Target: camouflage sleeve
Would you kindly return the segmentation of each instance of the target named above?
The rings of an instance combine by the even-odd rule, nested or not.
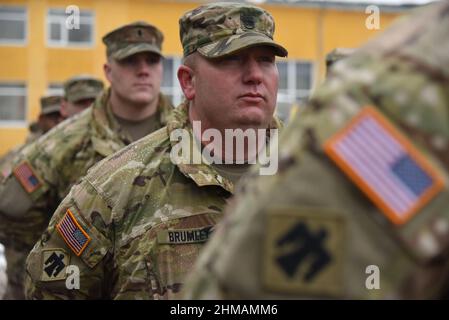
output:
[[[58,207],[50,222],[48,227],[27,258],[26,269],[26,295],[28,299],[97,299],[108,298],[108,286],[112,284],[108,279],[112,266],[111,262],[112,250],[112,235],[110,219],[107,215],[111,212],[108,206],[88,182],[84,181],[73,187],[69,194]]]
[[[0,240],[8,247],[13,246],[18,249],[29,251],[37,239],[36,235],[41,234],[47,225],[51,214],[55,210],[57,205],[56,196],[51,194],[51,185],[54,184],[54,170],[46,169],[49,162],[45,153],[39,150],[39,146],[35,143],[25,147],[18,153],[14,156],[9,165],[10,169],[7,175],[0,185]],[[53,172],[49,175],[49,171]]]

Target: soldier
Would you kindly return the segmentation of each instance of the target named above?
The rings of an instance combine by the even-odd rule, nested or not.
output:
[[[63,120],[63,118],[60,113],[61,109],[62,100],[62,96],[58,95],[47,95],[40,99],[41,108],[41,112],[37,122],[39,130],[33,136],[26,139],[26,143],[32,142],[50,130]]]
[[[103,39],[106,45],[108,62],[104,65],[105,74],[112,87],[99,96],[92,107],[70,118],[33,144],[28,146],[16,157],[13,171],[0,186],[0,227],[0,240],[8,249],[14,248],[20,252],[28,252],[45,229],[53,212],[71,188],[87,171],[93,164],[138,139],[165,125],[167,117],[173,108],[167,99],[159,92],[162,78],[162,62],[161,47],[163,35],[157,28],[144,22],[135,22],[121,27],[107,34]],[[69,93],[78,91],[78,85],[68,83],[66,87]],[[72,101],[70,93],[67,97],[68,102]],[[21,279],[16,280],[21,284]]]
[[[448,174],[449,168],[449,2],[445,1],[428,7],[398,23],[375,40],[334,66],[333,74],[316,93],[304,111],[297,116],[280,139],[280,162],[278,176],[250,178],[244,186],[244,190],[227,210],[228,214],[203,251],[185,288],[185,299],[350,298],[362,299],[383,298],[441,298],[448,284],[449,206]]]
[[[26,145],[31,143],[55,126],[61,121],[63,120],[60,113],[62,97],[57,95],[53,95],[51,96],[45,96],[40,99],[41,112],[38,121],[31,124],[29,133],[24,144],[17,146],[4,155],[0,160],[0,181],[10,174],[11,168],[11,162]]]
[[[77,112],[80,112],[90,101],[90,105],[102,91],[103,85],[102,81],[90,76],[85,75],[72,77],[66,81],[64,91],[64,97],[56,95],[45,96],[41,98],[41,113],[37,123],[38,129],[29,135],[24,144],[14,149],[10,152],[1,160],[0,167],[2,175],[0,179],[4,179],[9,176],[14,165],[14,159],[20,156],[20,152],[28,145],[30,145],[41,136],[46,133],[55,126],[63,119],[73,115]],[[23,280],[19,280],[23,277],[24,263],[26,256],[31,248],[32,243],[30,243],[27,249],[18,250],[8,245],[6,252],[6,256],[9,265],[8,272],[10,279],[8,289],[5,299],[23,299]],[[6,237],[11,224],[6,224],[8,220],[4,220],[5,224],[1,230],[5,229],[5,231],[0,231],[0,237]],[[65,112],[62,110],[69,110],[72,112]],[[39,233],[33,237],[38,237]],[[32,230],[27,231],[32,233]]]
[[[98,96],[102,93],[104,85],[102,81],[89,75],[77,75],[67,80],[64,84],[64,98],[61,107],[61,115],[66,119],[84,110],[92,104]]]
[[[220,130],[227,128],[262,128],[262,132],[280,125],[273,117],[276,101],[278,75],[274,55],[287,56],[287,51],[272,40],[275,25],[271,15],[262,9],[245,4],[221,3],[201,6],[184,14],[180,19],[180,34],[184,52],[184,64],[178,69],[178,78],[187,100],[174,110],[172,121],[164,128],[142,139],[101,162],[89,171],[80,184],[75,185],[56,211],[47,230],[36,244],[27,260],[27,297],[35,299],[68,298],[87,299],[166,299],[178,296],[185,277],[214,226],[221,216],[222,209],[234,190],[234,183],[248,167],[247,163],[218,168],[205,160],[198,163],[173,161],[171,156],[179,142],[172,137],[178,132],[187,133],[187,138],[180,142],[201,159],[199,141],[203,142],[204,149],[208,145],[193,133],[193,120],[198,120],[204,127]],[[69,290],[66,286],[68,264],[79,270],[79,289]]]

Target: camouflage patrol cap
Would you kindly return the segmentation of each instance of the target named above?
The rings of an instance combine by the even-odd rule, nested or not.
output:
[[[185,13],[179,20],[180,28],[180,35],[185,57],[196,51],[208,58],[215,58],[224,56],[249,47],[264,45],[274,47],[276,55],[284,57],[288,54],[287,50],[273,40],[273,36],[275,29],[275,25],[273,17],[266,11],[257,7],[243,3],[228,3],[223,2],[203,5],[195,9]]]
[[[142,21],[138,21],[133,23],[122,26],[110,32],[103,37],[103,42],[107,48],[107,56],[119,60],[140,52],[152,52],[162,56],[161,50],[163,39],[163,34],[159,29],[152,25]]]
[[[67,80],[64,84],[64,89],[65,99],[70,102],[75,102],[84,99],[92,98],[96,98],[102,91],[104,86],[102,81],[98,79],[88,75],[79,75],[71,78]]]
[[[60,111],[62,96],[58,95],[49,95],[47,96],[41,97],[40,101],[41,107],[41,115],[46,115]]]

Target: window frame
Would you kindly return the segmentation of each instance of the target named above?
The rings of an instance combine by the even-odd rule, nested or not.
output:
[[[27,83],[23,82],[0,82],[0,96],[14,96],[10,94],[10,90],[16,90],[23,94],[25,103],[24,104],[24,120],[10,120],[0,119],[0,128],[12,128],[17,127],[22,128],[27,127],[28,109],[29,102],[28,95],[28,88]],[[3,91],[8,91],[9,94],[5,94]],[[14,95],[19,97],[19,94]],[[16,88],[12,87],[16,85]]]
[[[172,103],[174,107],[178,106],[183,100],[184,99],[184,95],[183,93],[177,77],[177,72],[179,67],[182,63],[182,58],[178,56],[165,56],[164,59],[167,60],[172,59],[173,66],[171,75],[172,81],[172,86],[170,87],[166,87],[162,86],[163,84],[162,82],[161,87],[161,92],[168,97],[171,96],[172,98]]]
[[[5,5],[1,4],[0,7],[7,7],[12,8],[23,9],[24,11],[23,15],[24,21],[24,38],[21,40],[13,40],[1,39],[0,37],[0,46],[26,46],[28,43],[28,25],[29,15],[28,8],[25,6],[9,5]],[[15,17],[14,19],[3,18],[4,20],[17,21],[22,21],[17,18],[22,14],[20,14],[14,13],[16,14],[6,13],[6,17],[8,15],[16,16]],[[0,18],[2,14],[3,13],[0,13]]]
[[[45,21],[45,31],[46,43],[47,47],[52,48],[79,49],[91,49],[95,46],[96,32],[96,17],[95,10],[89,9],[80,9],[80,13],[83,12],[88,12],[92,15],[89,18],[80,16],[80,24],[86,23],[88,22],[84,21],[86,19],[90,21],[92,33],[91,34],[91,39],[87,42],[69,42],[69,30],[65,26],[65,22],[67,17],[65,12],[65,8],[62,9],[58,7],[50,7],[47,9],[47,13]],[[51,23],[58,23],[60,28],[61,36],[59,41],[52,40],[50,36],[51,34]],[[64,18],[61,16],[51,16],[50,13],[51,10],[61,10],[64,14]]]
[[[280,105],[290,105],[288,113],[290,113],[291,108],[296,105],[299,105],[301,102],[309,97],[313,89],[314,80],[315,76],[315,64],[313,60],[299,59],[280,59],[275,62],[287,63],[287,88],[279,88],[277,96],[276,109],[276,115],[280,116],[279,110],[283,108],[279,108]],[[296,79],[296,68],[301,64],[308,64],[310,67],[310,89],[301,89],[297,88]],[[287,119],[282,120],[288,120],[288,116]]]

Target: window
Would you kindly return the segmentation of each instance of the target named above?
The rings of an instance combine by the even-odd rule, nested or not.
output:
[[[47,19],[47,41],[50,46],[76,47],[77,46],[93,46],[94,36],[94,16],[93,12],[85,10],[80,10],[79,29],[67,29],[66,22],[69,16],[65,11],[65,9],[49,9]]]
[[[26,118],[26,89],[24,85],[18,84],[14,84],[0,83],[0,124],[8,124],[12,125],[16,124],[20,124],[22,125]]]
[[[26,42],[27,16],[26,9],[19,7],[13,7],[0,5],[0,44],[23,44]]]
[[[163,60],[163,70],[164,68],[163,80],[161,88],[162,93],[166,95],[172,102],[175,107],[181,103],[183,99],[183,93],[179,84],[177,77],[177,71],[181,63],[181,59],[178,57],[166,57]]]
[[[59,83],[50,83],[47,89],[47,95],[59,95],[63,96],[64,94],[64,89],[63,84]]]
[[[277,64],[279,72],[279,87],[277,103],[277,114],[284,122],[288,119],[292,105],[297,104],[307,99],[310,93],[312,85],[312,80],[313,68],[312,63],[303,61],[289,60],[278,60]]]

